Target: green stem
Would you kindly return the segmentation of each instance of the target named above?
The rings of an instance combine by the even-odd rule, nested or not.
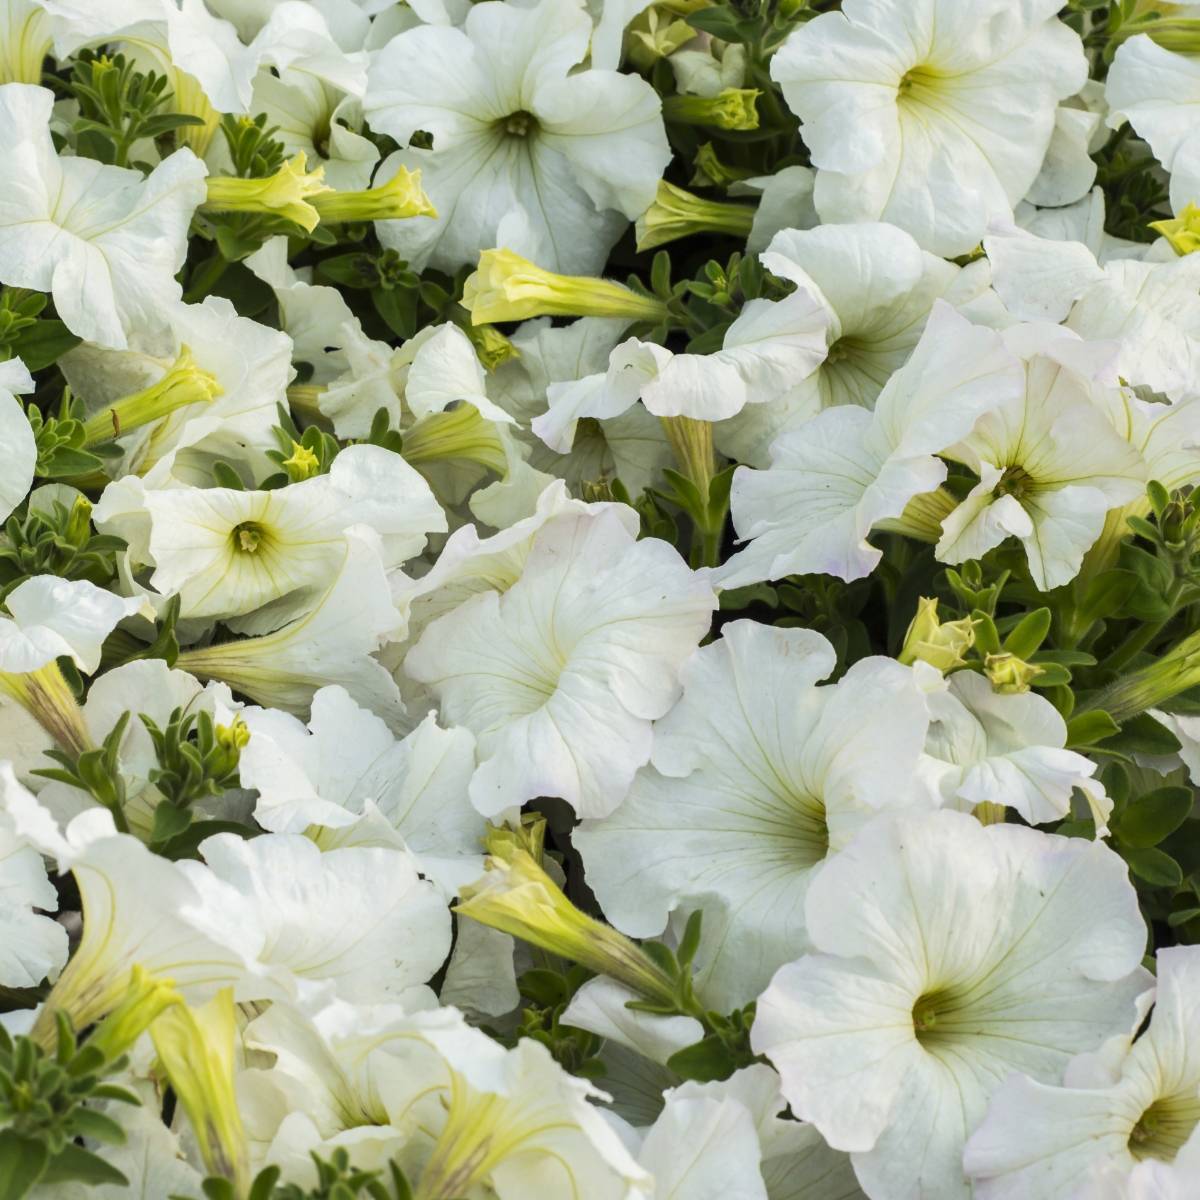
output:
[[[1125,638],[1100,664],[1101,669],[1117,671],[1130,661],[1156,638],[1176,614],[1176,606],[1183,591],[1183,582],[1178,580],[1172,586],[1166,598],[1171,610],[1168,615],[1159,621],[1144,624]]]
[[[197,303],[210,293],[212,288],[222,277],[230,264],[228,260],[220,253],[219,249],[215,249],[213,255],[197,268],[189,282],[188,288],[183,298],[186,303]]]

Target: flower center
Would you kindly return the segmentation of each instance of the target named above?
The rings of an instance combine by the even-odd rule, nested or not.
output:
[[[927,65],[916,65],[903,75],[897,85],[897,99],[902,102],[920,103],[929,100],[937,91],[942,76],[935,69]]]
[[[830,849],[830,840],[824,803],[818,796],[792,797],[793,808],[791,838],[796,851],[804,866],[812,866],[826,859]]]
[[[1011,466],[1006,468],[993,491],[993,496],[998,498],[1009,494],[1020,500],[1032,490],[1033,480],[1025,469],[1019,466]]]
[[[939,1045],[955,1041],[965,1032],[962,1020],[965,1014],[964,999],[949,989],[939,989],[921,994],[914,1003],[912,1009],[913,1034],[926,1051],[934,1051]]]
[[[537,129],[537,120],[529,111],[519,110],[500,120],[499,124],[505,134],[515,137],[526,137]]]
[[[851,352],[851,348],[848,344],[846,339],[839,339],[828,347],[826,359],[827,365],[833,365],[841,362],[847,358]]]
[[[259,549],[267,535],[265,530],[258,522],[249,521],[238,524],[232,531],[232,538],[235,550],[242,553],[255,554]]]
[[[1138,1160],[1150,1158],[1171,1162],[1200,1122],[1200,1098],[1186,1094],[1156,1099],[1144,1112],[1130,1133],[1128,1148],[1132,1156]]]

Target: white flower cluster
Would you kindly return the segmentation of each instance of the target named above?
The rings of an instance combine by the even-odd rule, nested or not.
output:
[[[1195,1200],[1200,1191],[1200,519],[1200,5],[1096,0],[0,0],[0,1179],[7,1200]]]

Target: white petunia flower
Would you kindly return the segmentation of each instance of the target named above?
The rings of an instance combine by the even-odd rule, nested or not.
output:
[[[813,1122],[832,1146],[849,1151],[863,1189],[878,1200],[965,1200],[971,1193],[961,1167],[962,1147],[1005,1077],[1015,1072],[1057,1083],[1071,1057],[1128,1028],[1149,975],[1139,967],[1146,932],[1124,863],[1103,844],[1049,835],[1012,825],[983,826],[967,815],[946,811],[876,820],[811,883],[806,904],[809,935],[819,951],[782,968],[759,1001],[751,1044],[778,1068],[794,1115]]]
[[[994,226],[984,243],[992,265],[993,286],[1013,316],[1023,320],[1063,321],[1069,329],[1088,341],[1113,341],[1118,348],[1115,366],[1122,379],[1133,385],[1144,385],[1179,399],[1194,391],[1200,357],[1200,260],[1194,254],[1164,262],[1140,261],[1128,247],[1114,246],[1095,235],[1088,245],[1079,240],[1085,230],[1072,228],[1067,240],[1039,236],[1010,227]],[[1088,220],[1088,227],[1095,231],[1095,220]]]
[[[724,334],[722,349],[710,355],[675,354],[663,346],[631,338],[617,346],[609,356],[607,370],[568,384],[552,384],[548,389],[549,409],[530,423],[533,430],[551,448],[561,453],[570,452],[581,419],[615,419],[630,410],[639,400],[652,415],[665,418],[680,416],[715,422],[738,415],[747,405],[765,404],[792,388],[797,381],[809,375],[825,357],[827,314],[824,305],[802,287],[780,301],[749,300]]]
[[[1166,1182],[1172,1160],[1200,1155],[1200,985],[1200,951],[1190,946],[1159,950],[1154,1008],[1148,1028],[1114,1061],[1102,1068],[1088,1055],[1071,1064],[1062,1087],[1020,1075],[1009,1077],[995,1095],[983,1122],[969,1140],[963,1162],[978,1200],[1084,1200],[1089,1197],[1167,1198],[1186,1194],[1144,1186],[1160,1170]]]
[[[274,1083],[294,1111],[283,1121],[301,1129],[279,1131],[271,1160],[283,1162],[290,1178],[305,1170],[307,1150],[342,1145],[371,1148],[371,1141],[386,1139],[385,1158],[395,1156],[424,1197],[447,1197],[489,1188],[501,1200],[516,1200],[533,1195],[552,1200],[623,1200],[646,1193],[650,1180],[589,1100],[603,1095],[557,1066],[544,1046],[524,1038],[510,1051],[466,1023],[453,1008],[407,1014],[395,1006],[359,1007],[335,1003],[316,1013],[311,1021],[278,1004],[247,1028],[246,1044],[277,1056],[264,1081]],[[281,1141],[290,1141],[295,1166],[278,1153]]]
[[[125,456],[107,468],[114,476],[131,472],[152,478],[156,487],[171,479],[199,486],[210,485],[212,464],[219,459],[243,468],[250,483],[276,470],[264,452],[278,447],[272,432],[278,421],[278,405],[287,401],[286,387],[293,377],[292,344],[287,335],[239,315],[229,300],[211,295],[198,304],[170,304],[159,314],[165,324],[160,337],[147,330],[130,331],[137,348],[118,350],[84,344],[65,354],[58,364],[91,415],[103,425],[109,409],[107,437],[115,436]],[[122,398],[143,395],[140,405]]]
[[[1053,132],[1040,171],[1024,198],[1024,203],[1049,207],[1062,207],[1079,201],[1091,188],[1096,177],[1097,166],[1091,155],[1100,150],[1108,139],[1108,131],[1103,124],[1106,111],[1103,84],[1088,79],[1078,95],[1057,107]]]
[[[23,405],[16,396],[35,390],[33,379],[19,358],[0,363],[0,459],[5,464],[0,480],[0,521],[4,521],[23,502],[33,483],[37,454],[36,441]]]
[[[519,354],[498,367],[488,379],[488,394],[526,430],[548,410],[551,388],[606,372],[609,359],[627,324],[620,319],[584,318],[565,326],[552,326],[549,318],[539,318],[522,324],[510,339]],[[521,440],[530,447],[530,463],[534,468],[563,477],[575,492],[587,484],[618,477],[633,497],[638,495],[674,460],[660,421],[637,404],[624,413],[602,421],[585,419],[577,425],[569,454],[557,453],[530,431]]]
[[[655,1176],[655,1200],[718,1200],[724,1197],[761,1198],[772,1200],[865,1200],[846,1155],[830,1148],[811,1125],[780,1117],[787,1103],[780,1093],[778,1075],[768,1066],[758,1064],[737,1071],[727,1080],[711,1083],[689,1082],[666,1092],[664,1110],[647,1134],[638,1157],[640,1164]]]
[[[1024,355],[1025,385],[1021,393],[990,406],[965,439],[943,450],[944,457],[966,464],[979,478],[978,484],[944,520],[935,553],[939,561],[956,564],[981,556],[1013,535],[1023,544],[1033,581],[1045,591],[1066,584],[1078,573],[1084,554],[1102,533],[1107,513],[1144,493],[1147,468],[1137,450],[1118,434],[1103,409],[1102,387],[1071,366],[1086,359],[1091,367],[1102,360],[1102,349],[1074,341],[1055,341],[1056,331],[1037,333],[1033,353]]]
[[[440,890],[420,876],[415,858],[396,847],[344,847],[322,852],[311,840],[299,835],[270,833],[248,840],[234,834],[216,834],[200,844],[205,865],[185,861],[178,865],[201,897],[190,919],[220,943],[234,942],[243,927],[254,930],[261,944],[256,955],[259,970],[270,975],[283,992],[308,1000],[325,995],[365,1003],[409,1002],[445,961],[450,949],[450,915]],[[267,994],[255,983],[243,985],[241,998],[251,1000]]]
[[[911,671],[890,659],[870,658],[857,662],[835,686],[815,686],[833,671],[837,655],[821,634],[740,621],[724,626],[722,639],[698,651],[682,670],[683,697],[654,728],[653,768],[640,771],[622,805],[604,820],[585,821],[574,836],[591,886],[610,922],[637,938],[660,934],[672,909],[702,907],[706,914],[697,983],[708,1004],[725,1011],[755,998],[780,966],[807,949],[803,896],[822,863],[848,845],[859,828],[881,810],[932,805],[930,790],[921,777],[921,755],[929,722]]]
[[[781,431],[792,429],[826,407],[850,403],[870,408],[893,372],[905,363],[917,343],[934,302],[940,297],[960,309],[983,296],[989,284],[986,267],[978,263],[964,271],[922,250],[909,235],[889,224],[864,223],[856,225],[823,225],[807,230],[786,229],[775,235],[761,257],[764,267],[815,296],[828,311],[828,355],[808,377],[793,380],[766,404],[746,410],[714,431],[718,445],[742,462],[758,467],[767,466],[769,445]]]
[[[833,407],[779,437],[771,449],[771,465],[761,472],[739,467],[731,491],[732,516],[739,537],[751,544],[730,558],[714,575],[722,587],[733,587],[797,573],[828,573],[849,581],[870,574],[882,555],[866,538],[880,522],[900,518],[912,498],[935,490],[946,477],[946,465],[933,456],[969,433],[981,413],[1020,395],[1024,387],[1024,367],[992,330],[974,326],[941,301],[935,304],[923,335],[907,363],[893,375],[877,398],[874,413],[855,406]]]
[[[916,345],[935,300],[946,295],[963,273],[958,267],[922,250],[910,235],[890,224],[865,223],[854,225],[823,225],[804,231],[789,229],[777,234],[760,257],[765,268],[809,291],[829,310],[829,351],[824,361],[802,385],[811,396],[810,411],[847,403],[870,408],[894,371],[903,365]]]
[[[593,23],[572,0],[543,0],[529,7],[494,2],[471,7],[462,28],[423,25],[400,34],[379,52],[371,66],[364,108],[371,126],[407,145],[418,129],[433,137],[432,149],[403,148],[394,159],[422,172],[422,184],[440,215],[426,222],[378,222],[380,239],[417,268],[429,265],[450,270],[476,260],[480,251],[502,244],[556,272],[595,274],[624,225],[649,207],[669,156],[658,96],[643,79],[609,70],[572,70],[586,56]]]
[[[147,840],[153,829],[153,811],[163,796],[149,779],[159,764],[154,742],[138,715],[144,714],[165,730],[176,708],[193,713],[207,712],[217,726],[232,726],[240,709],[223,683],[202,684],[183,671],[170,669],[162,659],[133,660],[97,676],[91,683],[81,708],[82,722],[94,746],[102,746],[123,716],[130,715],[117,746],[116,768],[125,791],[124,815],[132,831]],[[89,793],[61,781],[43,782],[38,793],[38,800],[61,824],[97,803]],[[207,810],[207,802],[200,801],[193,810],[200,814]]]
[[[1107,124],[1116,129],[1127,120],[1170,174],[1170,197],[1172,208],[1178,213],[1188,204],[1200,201],[1200,139],[1196,133],[1195,110],[1200,98],[1200,65],[1192,55],[1178,53],[1160,46],[1149,35],[1138,35],[1123,42],[1118,48],[1106,79],[1106,99],[1111,110]]]
[[[205,167],[186,147],[176,151],[144,179],[140,172],[80,157],[58,157],[51,140],[49,123],[55,96],[48,90],[23,84],[0,86],[0,155],[11,167],[0,203],[0,282],[52,293],[59,316],[74,334],[100,344],[124,349],[132,332],[164,329],[164,309],[182,295],[175,277],[185,259],[188,228],[194,211],[205,198]]]
[[[324,168],[324,182],[337,190],[367,190],[380,153],[374,143],[361,132],[363,122],[360,98],[365,90],[365,55],[346,55],[345,64],[358,63],[362,68],[362,86],[346,92],[325,77],[318,62],[315,70],[299,66],[279,70],[263,69],[255,76],[249,111],[266,114],[267,124],[290,158],[304,153],[308,169]]]
[[[0,84],[15,82],[40,84],[44,62],[53,42],[53,34],[50,16],[37,0],[0,0]]]
[[[226,985],[243,984],[249,997],[264,999],[284,995],[255,963],[263,943],[257,927],[231,921],[218,939],[206,929],[201,895],[181,864],[154,855],[137,838],[115,832],[110,813],[97,807],[79,815],[63,830],[26,790],[9,779],[0,793],[0,802],[15,833],[56,862],[60,872],[72,871],[80,893],[83,922],[82,937],[41,1010],[35,1030],[52,1036],[54,1010],[63,1009],[81,1030],[109,1012],[126,995],[135,965],[156,977],[170,980],[188,1002],[202,1002]]]
[[[34,672],[62,656],[70,657],[83,672],[91,674],[99,667],[102,644],[119,622],[142,609],[142,600],[119,597],[85,580],[70,581],[49,574],[26,578],[4,598],[10,616],[0,616],[0,674],[24,674]]]
[[[664,1109],[647,1133],[638,1154],[638,1163],[654,1177],[653,1200],[769,1200],[761,1172],[762,1150],[752,1112],[720,1085],[686,1085],[666,1092]]]
[[[802,124],[802,135],[818,170],[814,200],[824,219],[839,221],[885,220],[910,232],[927,251],[948,256],[966,253],[978,243],[990,218],[1008,217],[1036,179],[1052,135],[1058,102],[1077,92],[1086,79],[1087,66],[1078,37],[1057,19],[1057,0],[1028,0],[1015,6],[1006,0],[846,0],[839,12],[822,14],[795,30],[772,60],[771,73]]]
[[[292,339],[294,361],[308,364],[313,369],[312,380],[315,385],[325,384],[350,368],[349,344],[358,340],[371,341],[362,334],[361,325],[336,287],[311,282],[312,268],[293,269],[288,262],[288,239],[283,235],[268,240],[244,260],[247,268],[272,289],[279,309],[279,324]],[[369,429],[369,418],[362,435]]]
[[[357,701],[398,728],[403,720],[403,706],[396,684],[373,655],[387,639],[402,635],[404,620],[392,602],[378,538],[369,528],[359,526],[346,529],[344,555],[329,586],[310,611],[271,633],[185,650],[179,656],[176,666],[202,679],[218,679],[266,707],[277,707],[296,714],[305,714],[315,692],[326,685],[340,684]]]
[[[1068,727],[1056,708],[1043,697],[1032,692],[1007,694],[996,691],[985,676],[973,671],[957,671],[942,680],[929,665],[917,665],[931,718],[926,749],[929,766],[947,806],[969,811],[981,803],[1003,804],[1015,809],[1030,825],[1058,821],[1069,814],[1073,789],[1083,791],[1097,819],[1097,836],[1103,836],[1112,804],[1096,775],[1097,765],[1083,755],[1065,749]]]
[[[0,854],[0,985],[11,988],[34,988],[47,978],[55,978],[68,959],[67,930],[48,914],[57,911],[59,904],[57,891],[50,882],[39,850],[17,832],[6,812],[8,795],[20,787],[10,762],[0,762]]]
[[[616,505],[594,515],[567,515],[551,520],[535,533],[520,577],[504,594],[484,590],[428,626],[405,660],[405,672],[437,693],[445,719],[473,730],[478,740],[480,763],[470,784],[471,801],[487,816],[541,795],[561,795],[580,815],[599,816],[611,811],[625,795],[636,769],[650,759],[650,721],[663,715],[678,696],[678,669],[707,630],[716,599],[704,578],[690,571],[672,547],[656,539],[637,540]]]
[[[346,530],[353,526],[366,526],[379,533],[384,569],[393,569],[424,549],[427,533],[446,530],[445,516],[422,477],[397,454],[376,446],[362,445],[345,448],[334,460],[328,473],[272,490],[255,492],[223,488],[176,488],[145,492],[143,502],[150,519],[148,552],[155,569],[150,581],[161,594],[180,596],[182,617],[227,618],[258,614],[237,627],[253,633],[269,632],[304,610],[346,554]]]
[[[357,322],[343,324],[337,339],[347,368],[329,380],[315,401],[321,413],[329,419],[339,437],[366,437],[375,414],[383,408],[394,427],[446,410],[460,401],[470,404],[486,419],[508,425],[512,417],[488,398],[484,371],[470,339],[455,325],[448,323],[426,327],[398,347],[367,337]],[[313,294],[325,289],[311,288]]]
[[[484,821],[467,800],[467,788],[475,767],[474,737],[463,728],[441,729],[432,713],[408,736],[398,741],[383,721],[358,705],[338,686],[316,692],[307,728],[289,713],[252,708],[243,715],[252,736],[240,755],[239,773],[242,784],[260,792],[254,818],[265,828],[277,832],[308,832],[321,847],[373,844],[404,845],[418,857],[423,870],[453,894],[459,884],[476,879],[482,870],[481,839],[486,831]]]

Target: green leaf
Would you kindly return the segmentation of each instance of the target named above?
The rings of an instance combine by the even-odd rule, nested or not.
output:
[[[211,1176],[203,1181],[201,1186],[206,1200],[236,1200],[233,1184],[227,1179],[221,1177]]]
[[[666,1066],[682,1078],[699,1082],[726,1080],[736,1068],[736,1063],[728,1048],[720,1038],[710,1035],[700,1041],[673,1054],[667,1061]]]
[[[322,259],[318,265],[318,275],[336,284],[353,289],[367,289],[377,286],[379,282],[379,272],[374,260],[370,255],[360,251]]]
[[[1200,907],[1191,907],[1186,909],[1173,912],[1168,916],[1167,921],[1169,927],[1174,928],[1178,927],[1200,917]]]
[[[10,344],[14,355],[21,358],[32,373],[54,364],[57,359],[80,343],[82,339],[70,332],[61,321],[54,319],[45,319],[19,332]]]
[[[1101,710],[1092,710],[1075,715],[1067,724],[1067,747],[1072,748],[1093,745],[1118,733],[1120,728],[1110,714]]]
[[[1122,725],[1120,736],[1111,748],[1127,754],[1139,753],[1154,756],[1163,756],[1177,753],[1181,747],[1178,739],[1167,729],[1148,714],[1142,713],[1125,721]]]
[[[739,20],[732,9],[721,6],[713,6],[689,14],[686,19],[687,24],[698,30],[708,33],[726,42],[745,43],[754,36],[755,28],[753,22]]]
[[[991,616],[982,610],[976,609],[970,614],[974,624],[975,644],[981,655],[996,654],[1001,653],[1001,647],[998,630]]]
[[[151,840],[151,844],[157,846],[168,842],[185,832],[190,824],[191,818],[189,811],[185,808],[180,808],[171,803],[161,802],[155,807]]]
[[[38,472],[41,477],[51,479],[90,474],[103,469],[103,461],[98,455],[64,446],[60,446],[53,451],[48,461],[43,464]]]
[[[665,250],[659,250],[653,257],[650,276],[652,292],[665,299],[670,298],[671,288],[671,262],[669,252]]]
[[[551,1007],[564,1002],[569,998],[570,990],[563,975],[550,969],[534,968],[522,973],[517,980],[520,993],[543,1007]]]
[[[1026,614],[1007,637],[1003,645],[1003,650],[1027,661],[1036,653],[1049,632],[1051,623],[1051,610],[1047,607],[1043,607]]]
[[[0,1200],[19,1200],[27,1195],[43,1176],[48,1156],[47,1149],[41,1142],[22,1137],[11,1130],[0,1132]]]
[[[1127,849],[1123,855],[1132,873],[1146,883],[1154,887],[1175,888],[1182,882],[1182,872],[1178,864],[1169,855],[1155,848]]]
[[[106,1184],[118,1186],[127,1186],[129,1181],[123,1173],[95,1154],[75,1144],[69,1144],[50,1161],[43,1178],[45,1184],[74,1181],[90,1184]]]
[[[1182,825],[1193,808],[1193,795],[1190,787],[1164,786],[1143,795],[1122,809],[1114,824],[1114,833],[1123,845],[1138,849],[1156,846]]]
[[[1052,662],[1042,662],[1035,659],[1035,665],[1041,669],[1039,674],[1032,680],[1032,687],[1037,688],[1049,688],[1068,684],[1072,678],[1070,670],[1065,666]]]
[[[689,915],[684,932],[679,944],[676,956],[681,967],[686,971],[690,969],[700,945],[702,930],[702,919],[703,913],[701,909],[697,909]]]
[[[416,289],[396,288],[376,288],[371,291],[372,301],[376,310],[394,333],[406,340],[414,336],[416,329],[419,297]]]
[[[675,955],[670,948],[660,942],[652,941],[641,942],[640,948],[645,955],[657,966],[673,976],[677,973],[678,967]]]
[[[1097,621],[1111,616],[1121,611],[1140,583],[1136,574],[1129,571],[1113,569],[1105,572],[1091,582],[1085,590],[1078,606],[1075,622],[1077,628],[1085,630]]]
[[[105,1114],[94,1109],[78,1107],[71,1116],[71,1126],[74,1133],[108,1144],[121,1145],[126,1141],[126,1135],[119,1123]]]

